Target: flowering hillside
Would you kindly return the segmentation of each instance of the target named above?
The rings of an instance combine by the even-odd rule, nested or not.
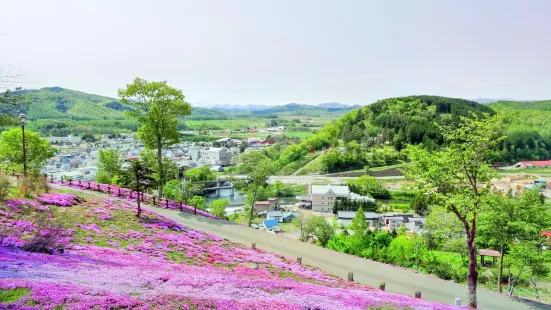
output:
[[[456,309],[455,307],[388,293],[347,282],[316,269],[298,264],[286,258],[259,250],[253,250],[219,237],[184,227],[155,213],[145,211],[141,219],[135,218],[135,203],[114,198],[79,198],[74,195],[55,193],[43,195],[32,201],[12,200],[1,205],[0,268],[0,308],[17,309],[116,309],[121,308],[144,309],[378,309],[382,307],[401,309]],[[47,251],[29,252],[30,244],[44,245],[45,240],[55,240]],[[67,229],[60,231],[58,226],[44,226],[48,220],[59,219]],[[46,220],[36,220],[46,213]]]

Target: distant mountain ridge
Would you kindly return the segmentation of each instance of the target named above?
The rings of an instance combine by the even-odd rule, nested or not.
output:
[[[23,104],[18,113],[26,113],[29,120],[48,119],[94,120],[121,119],[127,119],[123,112],[133,110],[132,106],[120,103],[117,99],[113,98],[76,91],[59,87],[48,87],[40,89],[31,89],[14,92],[13,94],[23,94],[32,104]],[[211,118],[222,119],[226,117],[223,113],[214,110],[197,107],[193,107],[192,114],[187,117],[191,119],[196,118],[207,119]]]
[[[344,112],[360,108],[361,106],[357,105],[351,106],[335,102],[333,103],[323,103],[316,105],[312,105],[293,103],[282,105],[273,106],[265,105],[226,106],[213,106],[209,108],[221,112],[230,113],[249,112],[253,114],[268,114],[284,112],[305,112],[309,111],[324,112],[335,112],[342,111]]]

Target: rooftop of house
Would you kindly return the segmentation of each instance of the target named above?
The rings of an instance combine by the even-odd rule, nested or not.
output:
[[[524,165],[541,166],[547,166],[551,165],[551,160],[547,160],[543,161],[521,161],[520,164]]]
[[[276,226],[279,226],[279,222],[276,220],[264,220],[263,222],[264,226],[268,228]]]
[[[500,252],[493,250],[483,249],[479,249],[481,250],[478,250],[479,255],[484,256],[497,257],[501,257],[501,256]]]
[[[269,201],[255,201],[255,205],[269,205]]]
[[[349,191],[348,186],[326,185],[312,185],[311,189],[311,193],[314,195],[324,195],[329,194],[327,195],[333,194],[339,196],[347,196],[349,195]]]
[[[353,219],[355,216],[357,212],[355,211],[338,211],[337,213],[337,217],[340,219]],[[373,212],[364,212],[366,219],[375,219],[379,217],[380,216]]]
[[[296,216],[296,213],[292,212],[287,212],[283,214],[283,218],[294,217]]]
[[[279,217],[283,216],[283,215],[281,211],[269,211],[268,213],[267,211],[267,216],[270,217]]]

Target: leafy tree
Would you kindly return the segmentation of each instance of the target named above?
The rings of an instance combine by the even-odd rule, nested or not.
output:
[[[37,133],[27,130],[25,131],[26,155],[26,161],[28,169],[31,173],[39,173],[45,162],[50,158],[54,156],[54,149],[48,140],[41,138]],[[14,128],[3,132],[0,136],[0,162],[7,161],[8,167],[21,171],[23,170],[22,132],[20,128]]]
[[[322,216],[312,216],[307,220],[306,225],[306,230],[307,234],[315,236],[317,240],[321,246],[326,247],[327,244],[335,234],[333,226]]]
[[[253,194],[252,199],[250,206],[249,221],[248,225],[251,226],[253,215],[254,208],[253,207],[257,199],[258,192],[267,181],[272,172],[271,162],[268,158],[264,158],[257,162],[250,161],[244,165],[251,165],[249,172],[249,177],[250,183],[249,187]]]
[[[528,241],[524,241],[515,244],[512,246],[506,262],[509,269],[508,292],[509,295],[513,295],[517,283],[523,273],[528,273],[531,280],[535,286],[535,277],[544,277],[548,275],[550,271],[546,264],[547,262],[551,261],[548,253],[545,253],[539,250],[536,243]],[[515,266],[517,270],[517,274],[513,274],[511,267]]]
[[[446,240],[454,238],[462,238],[465,234],[463,225],[456,215],[448,211],[444,206],[434,205],[430,207],[430,212],[426,219],[425,229],[432,237],[439,246]]]
[[[83,141],[90,142],[95,142],[97,141],[94,135],[90,133],[87,133],[83,134],[81,138],[82,138]]]
[[[524,241],[532,241],[537,243],[541,240],[540,233],[545,230],[551,221],[546,211],[540,194],[538,190],[530,190],[524,192],[520,198],[507,198],[500,195],[493,195],[488,198],[480,213],[477,242],[498,249],[501,254],[499,265],[498,280],[498,291],[502,293],[502,279],[504,254],[515,242]]]
[[[179,180],[175,179],[174,179],[167,182],[164,187],[164,192],[165,198],[175,201],[179,202],[183,202],[184,201],[183,197],[182,184]]]
[[[177,128],[178,120],[175,118],[191,114],[191,105],[184,100],[184,96],[181,90],[168,86],[166,82],[150,82],[136,77],[132,84],[128,84],[125,89],[119,89],[118,93],[121,103],[133,106],[136,110],[124,112],[129,116],[137,120],[141,125],[138,131],[138,138],[143,141],[147,148],[157,150],[157,159],[159,179],[159,196],[163,195],[163,186],[165,182],[165,173],[162,156],[162,149],[179,142],[179,134]]]
[[[305,242],[308,238],[306,226],[308,220],[305,216],[303,212],[296,212],[296,216],[293,218],[292,223],[299,229],[300,233],[300,235],[299,240]]]
[[[115,175],[120,174],[121,170],[122,161],[118,157],[115,150],[111,149],[101,150],[100,148],[98,159],[98,174],[96,180],[101,183],[111,183],[111,181]]]
[[[359,237],[357,238],[363,239],[367,232],[368,228],[368,226],[366,220],[365,214],[362,208],[360,207],[356,213],[356,214],[349,228],[354,232],[354,236]]]
[[[158,186],[161,181],[161,168],[158,163],[157,157],[154,151],[147,149],[145,149],[139,153],[145,164],[153,170],[154,174],[153,173],[154,181],[154,186]],[[175,163],[171,159],[166,156],[162,156],[162,170],[165,176],[165,181],[175,178],[178,174],[179,170]]]
[[[204,197],[202,196],[193,196],[189,201],[188,203],[193,206],[194,206],[195,210],[195,214],[197,209],[202,210],[204,211],[206,208],[206,201]]]
[[[384,259],[386,256],[386,250],[388,246],[389,246],[393,239],[389,232],[382,231],[378,230],[373,233],[369,239],[369,243],[365,250],[361,254],[363,257],[379,261]]]
[[[442,250],[444,251],[456,253],[460,254],[461,258],[463,264],[465,264],[465,259],[468,255],[468,250],[466,246],[466,238],[464,237],[451,237],[444,242],[442,246]]]
[[[410,202],[410,207],[420,216],[427,216],[429,212],[430,203],[429,205],[429,203],[430,195],[416,194]]]
[[[131,163],[131,167],[122,174],[122,183],[128,187],[134,189],[137,193],[136,201],[137,203],[137,217],[139,218],[141,215],[141,195],[140,193],[151,187],[153,179],[152,175],[153,171],[141,160],[137,159],[133,159]]]
[[[215,180],[216,179],[216,175],[211,169],[209,166],[203,166],[200,168],[193,168],[188,170],[184,172],[185,177],[189,179],[190,181],[195,182],[211,180]]]
[[[223,218],[224,218],[226,213],[225,212],[226,206],[227,206],[231,203],[226,199],[219,199],[212,201],[209,207],[210,209],[210,213],[218,217]]]
[[[457,128],[443,127],[444,139],[449,146],[438,151],[430,153],[417,147],[410,147],[409,151],[414,163],[407,172],[408,178],[416,180],[415,185],[419,193],[424,193],[429,189],[433,189],[432,195],[435,203],[443,206],[457,217],[463,225],[467,239],[467,246],[469,253],[469,264],[467,281],[469,302],[470,308],[477,308],[476,292],[478,275],[476,264],[477,255],[475,245],[477,214],[484,198],[490,194],[488,185],[494,173],[488,163],[488,158],[491,153],[498,145],[502,139],[501,134],[502,117],[496,116],[481,118],[473,115],[472,118],[461,117],[461,122]]]
[[[354,180],[348,180],[347,184],[350,190],[351,191],[366,196],[370,196],[376,198],[383,199],[387,199],[391,198],[390,192],[380,184],[377,181],[373,176],[364,175]]]

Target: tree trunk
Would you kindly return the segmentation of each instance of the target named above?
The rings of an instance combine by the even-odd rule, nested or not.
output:
[[[159,136],[157,139],[157,156],[159,172],[159,197],[163,197],[163,188],[165,176],[164,178],[164,172],[162,160],[162,156],[161,149],[162,151],[161,139]]]
[[[498,279],[498,292],[501,293],[502,293],[502,285],[503,267],[503,256],[504,248],[503,243],[500,248],[500,254],[501,254],[499,266]]]
[[[477,256],[475,247],[474,242],[475,235],[471,233],[468,236],[467,240],[467,244],[469,255],[469,263],[467,281],[469,304],[470,309],[477,309],[477,280],[478,276],[477,267]]]
[[[258,188],[258,186],[255,186],[255,188],[253,196],[253,200],[252,200],[250,212],[248,225],[250,228],[252,221],[253,213],[254,209],[254,205],[256,200]]]
[[[538,290],[533,274],[530,278],[530,280],[534,286],[536,297],[539,303],[540,301],[541,303]]]

